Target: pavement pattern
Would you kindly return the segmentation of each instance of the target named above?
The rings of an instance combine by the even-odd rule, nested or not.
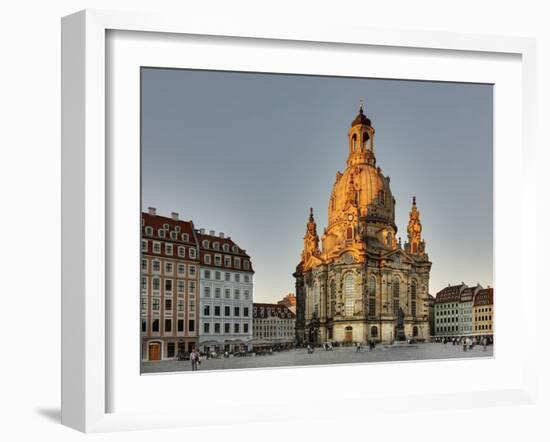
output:
[[[358,363],[392,362],[407,361],[491,357],[493,357],[493,346],[488,346],[485,352],[480,344],[469,351],[463,351],[462,346],[457,345],[437,343],[424,343],[420,344],[405,344],[393,346],[378,345],[374,351],[370,351],[367,347],[363,347],[360,353],[353,347],[337,347],[330,351],[326,351],[321,348],[316,348],[313,354],[308,354],[306,349],[296,349],[275,353],[271,355],[207,359],[203,357],[199,366],[199,371],[224,370],[258,368],[267,368]],[[191,371],[191,361],[162,360],[164,361],[142,361],[142,374]]]

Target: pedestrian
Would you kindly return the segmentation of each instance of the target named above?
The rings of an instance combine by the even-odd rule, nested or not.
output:
[[[483,337],[482,342],[483,347],[483,351],[486,351],[487,349],[487,338],[485,337]]]
[[[197,354],[195,348],[193,348],[190,354],[190,359],[191,363],[192,371],[196,371],[197,369]]]
[[[472,350],[473,346],[472,341],[469,337],[466,339],[466,343],[469,350]]]
[[[467,342],[465,338],[463,338],[462,341],[463,351],[467,351]]]

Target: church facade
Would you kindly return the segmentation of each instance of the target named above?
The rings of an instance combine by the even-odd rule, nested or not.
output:
[[[307,222],[301,259],[294,274],[296,286],[296,339],[298,344],[318,344],[327,342],[350,343],[374,341],[386,343],[412,338],[422,340],[429,338],[428,288],[431,265],[422,236],[422,227],[415,197],[413,197],[407,229],[408,240],[403,245],[397,237],[397,227],[395,223],[395,201],[390,188],[390,178],[385,176],[376,162],[374,141],[375,129],[361,107],[348,132],[348,151],[347,166],[343,173],[337,172],[328,206],[328,224],[320,239],[312,208]]]

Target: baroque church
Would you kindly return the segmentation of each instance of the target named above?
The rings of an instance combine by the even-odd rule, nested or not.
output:
[[[329,342],[350,343],[374,341],[386,343],[413,338],[423,341],[429,337],[428,302],[429,277],[431,265],[422,236],[422,227],[415,197],[413,195],[407,230],[408,241],[403,244],[397,237],[397,227],[395,223],[395,201],[390,188],[390,178],[385,176],[376,162],[374,138],[375,130],[361,107],[348,132],[348,151],[347,166],[343,173],[337,172],[328,206],[328,224],[319,238],[312,208],[307,223],[302,256],[294,274],[296,282],[296,338],[299,345],[308,343],[315,344]]]

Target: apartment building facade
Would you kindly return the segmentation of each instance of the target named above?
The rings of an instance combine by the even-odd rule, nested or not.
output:
[[[198,345],[199,273],[199,256],[197,240],[193,223],[189,221],[180,220],[178,213],[172,213],[171,217],[159,216],[154,208],[149,208],[147,212],[142,212],[141,267],[141,338],[142,342],[141,353],[142,360],[157,360],[174,358],[178,353],[188,353]]]

